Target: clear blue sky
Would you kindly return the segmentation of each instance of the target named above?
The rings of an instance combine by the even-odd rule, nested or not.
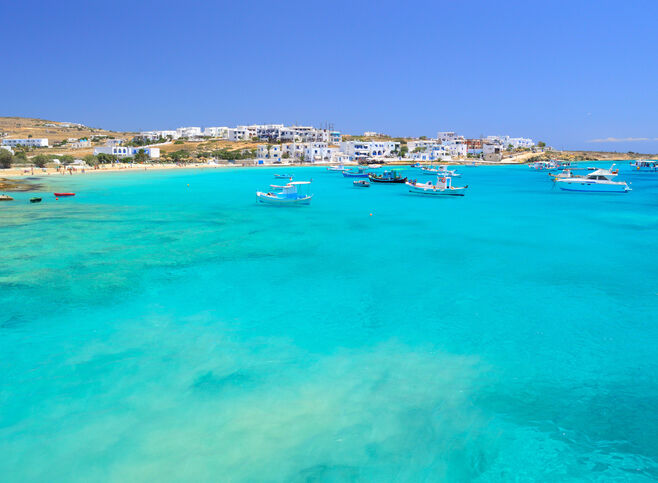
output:
[[[329,122],[342,132],[382,131],[393,135],[434,136],[437,130],[455,130],[465,135],[502,134],[532,137],[562,148],[602,149],[658,153],[658,1],[529,1],[343,2],[250,1],[233,2],[156,2],[18,1],[3,3],[1,42],[0,115],[16,115],[77,122],[117,130],[167,129],[185,125],[207,126],[273,122],[318,124]],[[590,141],[615,137],[615,143]]]

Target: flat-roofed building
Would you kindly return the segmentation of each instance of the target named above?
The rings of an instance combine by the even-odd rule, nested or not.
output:
[[[10,146],[14,147],[17,146],[40,147],[48,147],[48,138],[26,138],[24,139],[3,139],[2,144],[6,146]]]

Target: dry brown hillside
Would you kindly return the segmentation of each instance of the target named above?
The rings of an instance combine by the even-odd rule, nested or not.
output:
[[[0,117],[0,132],[4,137],[13,138],[26,138],[30,136],[34,138],[48,138],[50,145],[72,138],[89,138],[95,136],[108,136],[123,139],[131,139],[137,133],[127,132],[118,132],[84,126],[66,123],[41,119],[14,117]]]

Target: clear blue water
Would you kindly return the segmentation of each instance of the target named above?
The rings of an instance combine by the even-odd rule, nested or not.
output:
[[[49,177],[47,190],[76,190],[76,198],[56,200],[49,194],[39,206],[26,203],[33,194],[16,194],[16,202],[0,204],[0,473],[2,481],[554,481],[584,480],[648,481],[658,478],[658,174],[632,172],[625,163],[620,177],[632,182],[633,192],[623,195],[568,193],[555,190],[545,174],[525,167],[463,167],[457,184],[471,185],[465,198],[438,199],[409,196],[401,185],[352,189],[352,181],[316,168],[293,169],[298,179],[312,178],[315,198],[309,207],[282,208],[257,205],[254,192],[274,182],[272,169],[201,170]]]

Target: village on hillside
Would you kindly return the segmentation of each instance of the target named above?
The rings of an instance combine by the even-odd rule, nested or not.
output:
[[[293,125],[271,124],[228,127],[181,127],[170,130],[135,132],[119,132],[87,127],[79,123],[47,121],[23,118],[0,118],[0,167],[33,165],[37,167],[70,165],[82,168],[115,163],[177,163],[234,164],[247,165],[372,163],[395,164],[446,162],[516,163],[531,162],[556,156],[556,152],[541,141],[536,142],[529,138],[495,135],[477,138],[468,138],[453,131],[438,131],[435,137],[402,138],[368,130],[360,135],[348,135],[332,129]],[[608,153],[563,153],[559,155],[566,159],[613,159]]]

